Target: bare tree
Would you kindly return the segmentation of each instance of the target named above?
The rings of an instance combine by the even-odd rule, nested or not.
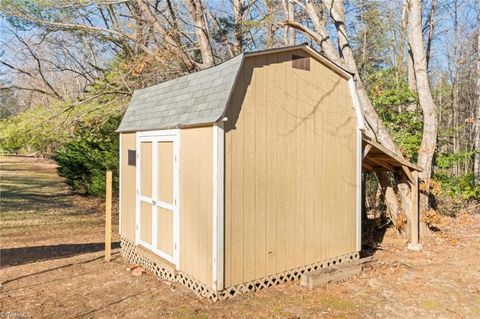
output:
[[[287,21],[295,21],[295,4],[293,0],[282,0],[282,4],[285,16]],[[296,36],[295,32],[295,28],[290,27],[287,23],[284,27],[284,43],[287,45],[294,45]]]
[[[243,50],[244,33],[243,26],[243,22],[245,11],[245,7],[244,0],[233,0],[233,8],[234,22],[235,26],[234,27],[234,42],[233,46],[235,54],[241,53]]]
[[[477,89],[477,96],[476,107],[475,116],[476,114],[475,123],[475,129],[474,138],[475,148],[474,167],[474,171],[475,181],[476,185],[480,185],[480,0],[477,0],[477,71],[477,79],[476,83]]]
[[[432,172],[432,166],[433,156],[436,148],[437,136],[437,127],[438,125],[436,108],[431,93],[427,73],[427,63],[423,44],[421,18],[421,5],[420,0],[409,0],[409,35],[409,43],[413,58],[416,83],[416,87],[418,95],[419,103],[423,113],[423,135],[418,157],[418,163],[422,169],[420,176],[426,184],[428,189],[429,182]],[[423,199],[423,205],[429,204],[424,194]]]
[[[207,68],[215,65],[213,54],[212,46],[211,45],[206,18],[206,14],[201,0],[183,0],[194,22],[195,33],[202,58],[202,63],[199,68]]]
[[[431,51],[433,38],[435,23],[435,14],[436,2],[435,0],[431,0],[431,6],[429,11],[428,22],[428,34],[427,38],[426,55],[426,61],[427,71],[428,71],[430,59],[431,57]]]

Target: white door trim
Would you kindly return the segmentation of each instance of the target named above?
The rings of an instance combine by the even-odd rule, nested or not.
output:
[[[138,132],[136,138],[137,159],[136,172],[136,226],[135,228],[136,234],[135,238],[137,246],[139,244],[173,264],[179,269],[180,251],[180,204],[180,129],[164,130],[158,131]],[[173,204],[163,202],[158,199],[158,180],[157,176],[158,172],[158,143],[164,141],[173,142],[173,194],[174,200]],[[158,206],[173,211],[173,256],[162,251],[157,248],[158,232]],[[141,142],[152,142],[152,198],[142,196],[140,191],[141,179]],[[147,202],[152,204],[152,245],[141,240],[140,236],[141,228],[140,215],[141,201]]]

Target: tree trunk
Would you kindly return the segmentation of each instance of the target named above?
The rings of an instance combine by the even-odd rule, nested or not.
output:
[[[395,224],[401,211],[401,207],[396,195],[390,178],[387,173],[383,170],[375,170],[375,174],[383,190],[388,211],[390,219],[392,220],[393,224]]]
[[[427,41],[426,56],[426,64],[427,70],[428,72],[430,58],[431,56],[431,49],[433,37],[434,27],[435,4],[435,0],[431,0],[431,6],[429,14],[429,29]]]
[[[407,73],[408,87],[410,91],[416,92],[416,84],[415,73],[414,68],[413,55],[410,49],[410,43],[409,46],[407,58]]]
[[[284,10],[285,20],[293,22],[295,22],[295,8],[294,4],[292,0],[282,0],[283,10]],[[286,24],[284,27],[284,41],[286,45],[294,45],[295,43],[295,39],[296,35],[295,33],[295,29],[290,26],[291,25]]]
[[[291,0],[287,0],[287,6],[289,19],[295,20],[295,6],[293,1]],[[288,40],[288,45],[295,45],[296,33],[295,29],[290,29],[287,36]]]
[[[243,29],[244,5],[244,0],[234,0],[233,3],[233,11],[235,24],[234,35],[234,50],[235,54],[240,54],[243,50]]]
[[[346,32],[345,22],[344,5],[342,0],[326,0],[322,2],[329,8],[330,15],[335,24],[337,32],[340,52],[337,51],[326,29],[325,20],[318,16],[320,11],[314,1],[304,1],[304,8],[313,26],[313,30],[294,21],[285,21],[284,23],[301,31],[318,43],[323,54],[332,61],[354,74],[357,92],[368,128],[368,135],[370,135],[383,145],[402,158],[403,156],[396,145],[383,124],[370,101],[364,86],[360,78],[351,47],[350,47]],[[393,220],[400,213],[401,206],[390,180],[384,171],[377,171],[376,175],[384,191],[386,204]],[[402,201],[410,202],[410,196],[404,197],[402,193]]]
[[[377,140],[393,152],[397,154],[401,157],[403,156],[380,119],[369,99],[367,93],[361,80],[358,72],[353,53],[348,41],[345,23],[345,17],[343,0],[334,0],[332,4],[327,1],[327,5],[331,10],[331,17],[335,23],[341,55],[347,67],[355,73],[357,92],[363,109],[364,115]],[[381,185],[384,190],[386,203],[394,223],[396,223],[396,220],[401,210],[401,205],[390,181],[387,177],[385,171],[377,171],[376,174]],[[401,197],[401,202],[408,202],[403,206],[409,205],[410,197],[408,193]]]
[[[432,172],[432,161],[436,146],[437,134],[437,117],[436,108],[434,103],[432,97],[428,80],[427,71],[426,58],[424,52],[421,22],[421,5],[420,0],[409,0],[409,43],[413,58],[417,92],[420,106],[423,112],[423,135],[418,157],[418,163],[422,169],[420,176],[426,184],[428,191],[429,182]],[[428,206],[428,197],[422,194],[421,204],[424,209]]]
[[[396,66],[399,74],[402,74],[404,69],[403,70],[403,65],[406,37],[406,30],[408,19],[408,6],[406,2],[404,1],[402,8],[401,32],[400,41],[400,45],[398,57],[397,64]]]
[[[355,78],[357,90],[364,114],[370,128],[378,141],[393,152],[402,157],[403,156],[380,119],[369,99],[362,81],[361,81],[352,50],[349,43],[346,33],[344,7],[343,0],[334,0],[325,1],[331,9],[331,15],[336,27],[341,56],[346,66],[351,72],[355,74]],[[329,58],[329,52],[325,52]]]
[[[272,1],[266,1],[268,20],[267,24],[266,47],[268,48],[272,48],[274,44],[274,36],[275,38],[274,29],[274,15],[275,3]]]
[[[215,65],[212,48],[210,42],[208,30],[205,18],[205,12],[201,0],[184,0],[185,4],[189,11],[191,15],[194,22],[195,33],[198,44],[202,58],[202,63],[200,66],[202,69],[214,66]]]
[[[474,168],[475,185],[480,185],[480,0],[477,0],[477,61],[477,77],[476,82],[477,90],[476,112],[475,125],[475,147]]]
[[[157,32],[160,37],[162,37],[165,42],[165,48],[178,57],[182,62],[187,70],[191,71],[197,68],[197,64],[192,61],[190,56],[183,51],[180,47],[180,44],[175,42],[172,36],[167,32],[164,29],[150,9],[149,4],[143,0],[135,0],[135,2],[138,6],[142,13],[143,17],[138,18],[144,18],[152,26],[154,31]]]

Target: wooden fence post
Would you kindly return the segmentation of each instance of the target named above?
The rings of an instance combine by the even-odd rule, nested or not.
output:
[[[112,195],[112,171],[106,171],[106,204],[105,208],[106,212],[105,219],[105,261],[109,262],[111,259],[111,240],[112,232],[111,228],[112,224],[111,220],[112,216],[111,217]]]

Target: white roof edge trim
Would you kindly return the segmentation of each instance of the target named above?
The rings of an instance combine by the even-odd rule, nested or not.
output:
[[[366,130],[365,121],[362,108],[361,105],[358,95],[354,78],[351,75],[348,81],[349,88],[352,98],[356,114],[357,120],[357,128],[360,130]]]
[[[234,92],[238,81],[238,79],[243,67],[245,59],[245,53],[241,53],[241,60],[234,80],[228,97],[223,111],[220,117],[213,123],[211,124],[214,124],[223,120],[226,115]]]
[[[352,74],[348,72],[341,67],[325,57],[320,54],[312,48],[306,44],[298,47],[309,53],[316,58],[321,61],[325,64],[330,68],[343,76],[348,79],[352,77]]]

